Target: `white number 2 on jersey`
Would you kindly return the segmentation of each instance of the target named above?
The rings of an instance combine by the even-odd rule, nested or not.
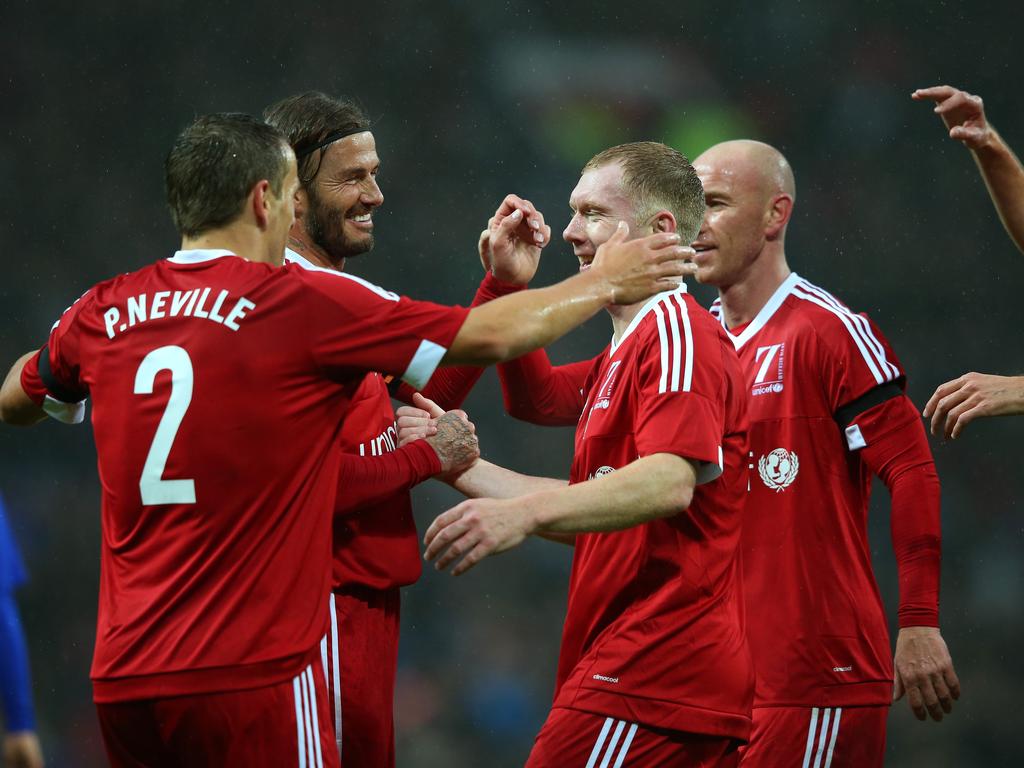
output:
[[[165,346],[149,352],[139,366],[135,380],[134,389],[135,394],[152,394],[156,375],[163,370],[171,371],[171,393],[154,437],[141,474],[139,485],[143,505],[178,504],[194,504],[196,500],[194,479],[163,480],[162,476],[172,445],[192,398],[193,386],[193,368],[189,355],[183,348],[176,346]]]

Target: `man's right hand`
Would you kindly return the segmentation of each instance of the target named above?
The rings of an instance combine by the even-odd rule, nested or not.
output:
[[[417,393],[412,397],[416,407],[403,406],[397,410],[399,433],[399,447],[417,439],[424,439],[436,452],[441,462],[442,468],[440,475],[445,476],[459,473],[470,467],[480,456],[478,440],[475,435],[475,427],[464,411],[456,410],[445,412],[434,402]]]
[[[545,223],[543,215],[529,201],[511,194],[504,199],[478,240],[478,250],[483,268],[504,282],[520,285],[527,285],[536,273],[542,248],[550,242],[551,230]]]
[[[663,291],[671,290],[679,286],[683,277],[694,274],[696,267],[691,262],[695,254],[691,247],[680,244],[680,236],[675,233],[659,233],[632,240],[627,240],[629,228],[625,222],[620,222],[614,234],[598,248],[588,271],[596,273],[610,285],[613,304],[622,305],[634,304]]]
[[[972,150],[982,149],[990,143],[994,132],[985,117],[983,101],[981,97],[947,85],[919,89],[913,92],[912,98],[916,100],[929,100],[937,103],[933,111],[942,117],[952,139],[959,141]]]

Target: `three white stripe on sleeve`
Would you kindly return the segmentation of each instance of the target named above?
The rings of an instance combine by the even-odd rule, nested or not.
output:
[[[801,768],[830,768],[832,762],[835,745],[839,729],[842,710],[841,708],[819,710],[819,708],[812,708],[805,753]],[[819,728],[819,711],[821,714]]]
[[[295,709],[297,733],[298,763],[298,768],[323,768],[323,761],[318,718],[315,684],[311,665],[293,679],[293,692],[295,700]]]
[[[659,384],[659,393],[686,391],[691,391],[693,366],[693,336],[689,317],[684,298],[679,293],[671,293],[654,305],[657,326],[659,334],[661,373]]]
[[[826,291],[804,280],[801,280],[793,286],[793,296],[814,304],[830,312],[840,320],[850,334],[871,373],[879,385],[896,379],[899,375],[899,369],[887,359],[884,348],[873,332],[867,319],[863,316],[853,312]]]
[[[621,768],[625,759],[638,727],[636,723],[628,724],[624,721],[611,718],[606,718],[585,768]],[[623,740],[623,730],[627,731]],[[611,740],[607,739],[611,731]]]

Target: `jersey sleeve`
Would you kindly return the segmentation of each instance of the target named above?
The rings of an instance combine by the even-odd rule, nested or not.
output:
[[[840,307],[823,319],[817,330],[821,346],[823,382],[827,389],[826,395],[833,413],[862,397],[875,388],[890,385],[903,387],[905,374],[889,343],[875,325],[863,314],[857,314]]]
[[[449,410],[461,407],[464,401],[483,373],[484,368],[473,366],[458,366],[442,369],[436,372],[422,393],[427,398],[435,402],[443,409]],[[481,282],[470,306],[477,307],[499,297],[523,290],[525,287],[500,281],[488,272]],[[392,395],[404,403],[411,404],[415,390],[407,384],[399,382],[392,390]]]
[[[364,456],[348,453],[343,454],[339,476],[338,496],[335,512],[341,515],[352,513],[402,492],[408,492],[413,487],[440,472],[442,468],[440,460],[432,447],[425,440],[418,440],[392,451],[376,456]]]
[[[509,362],[498,365],[498,374],[501,383],[506,413],[525,422],[546,426],[571,426],[577,423],[585,403],[585,386],[587,378],[594,366],[594,359],[553,367],[545,350],[536,350]]]
[[[46,345],[24,365],[21,376],[21,386],[30,399],[45,410],[48,415],[57,420],[67,423],[80,423],[84,420],[85,400],[88,396],[88,385],[83,381],[81,368],[83,335],[79,319],[82,309],[91,303],[92,294],[91,290],[68,308],[52,328]]]
[[[306,271],[290,265],[299,279],[307,283],[309,299],[303,298],[314,358],[321,367],[330,373],[348,375],[352,370],[375,371],[395,374],[417,389],[423,388],[441,361],[470,311],[461,307],[447,307],[402,297],[347,274]]]
[[[653,313],[654,321],[646,328],[646,341],[638,351],[642,356],[638,362],[638,403],[635,427],[635,440],[640,458],[660,452],[674,454],[693,462],[698,468],[698,485],[716,479],[722,472],[722,444],[726,415],[721,393],[724,388],[721,343],[716,334],[710,333],[708,324],[694,324],[689,315],[689,307],[681,296],[675,295],[656,306]]]

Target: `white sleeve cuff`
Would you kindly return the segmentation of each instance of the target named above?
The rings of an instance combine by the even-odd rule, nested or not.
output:
[[[86,399],[76,403],[66,403],[58,400],[47,394],[41,408],[51,417],[56,420],[68,424],[80,424],[84,419]]]
[[[448,349],[428,340],[423,340],[401,378],[416,390],[420,390],[424,388],[438,366]]]

